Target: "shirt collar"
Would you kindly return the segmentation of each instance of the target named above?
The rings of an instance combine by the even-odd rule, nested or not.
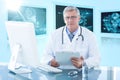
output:
[[[66,26],[66,31],[68,35],[71,34],[67,27]],[[74,36],[78,31],[79,28],[72,33]]]

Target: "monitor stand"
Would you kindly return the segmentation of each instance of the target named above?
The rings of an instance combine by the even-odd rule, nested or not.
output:
[[[22,46],[19,44],[15,44],[13,48],[12,49],[12,53],[9,64],[8,63],[8,68],[9,70],[14,72],[17,73],[29,73],[33,71],[26,66],[22,64],[18,63],[17,62],[19,57],[17,56],[21,56],[20,55],[22,52]]]

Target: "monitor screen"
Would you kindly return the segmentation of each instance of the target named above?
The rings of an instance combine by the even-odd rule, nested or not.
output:
[[[8,34],[8,38],[10,46],[11,54],[12,58],[13,59],[9,61],[13,63],[12,66],[15,66],[15,63],[20,63],[24,65],[27,65],[35,67],[39,65],[39,57],[37,48],[37,44],[35,34],[34,25],[32,23],[28,22],[21,22],[11,21],[7,21],[6,24],[6,29]]]

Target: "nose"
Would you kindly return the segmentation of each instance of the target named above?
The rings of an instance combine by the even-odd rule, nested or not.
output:
[[[68,19],[69,23],[70,22],[73,20],[70,16]]]

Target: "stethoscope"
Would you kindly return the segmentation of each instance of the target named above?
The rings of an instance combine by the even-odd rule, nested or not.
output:
[[[79,34],[77,39],[75,40],[78,40],[81,35],[82,41],[84,41],[84,36],[82,34],[82,28],[80,26],[80,34]],[[63,35],[65,27],[63,27],[62,32],[62,44],[64,44],[64,33]]]

